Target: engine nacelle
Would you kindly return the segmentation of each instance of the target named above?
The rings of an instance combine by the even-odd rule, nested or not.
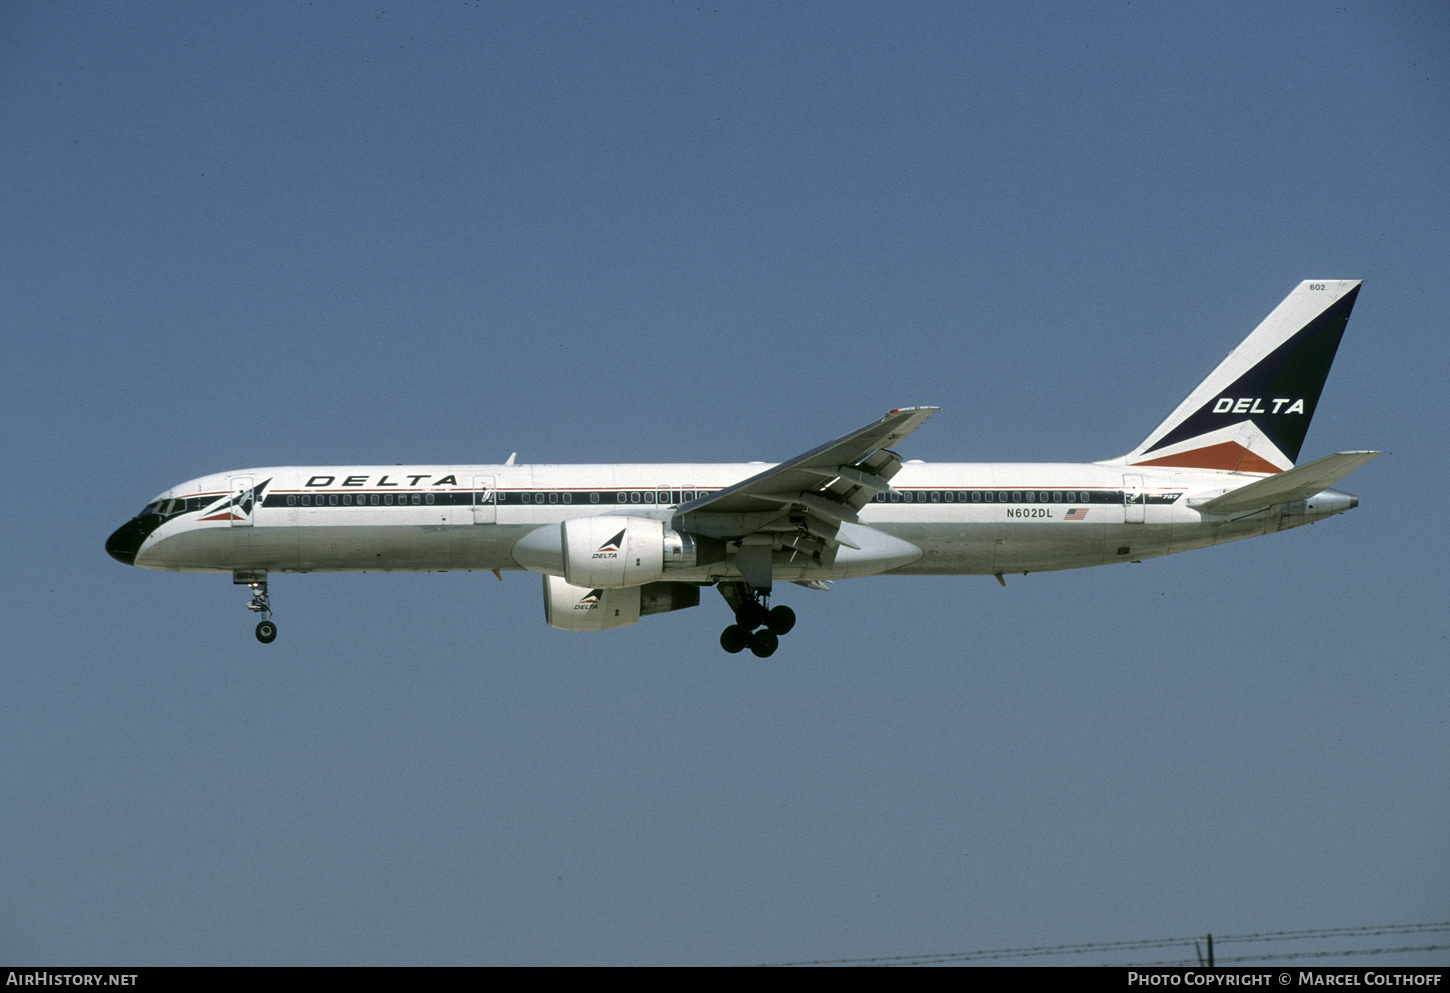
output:
[[[564,562],[564,577],[571,585],[611,589],[641,585],[657,581],[668,571],[694,567],[697,563],[697,545],[694,538],[666,528],[662,521],[644,518],[601,516],[566,520],[560,525]]]
[[[660,582],[625,588],[577,587],[558,577],[545,575],[543,581],[546,622],[552,628],[575,631],[602,631],[637,623],[640,617],[696,606],[700,603],[700,588],[693,584]]]
[[[608,589],[637,586],[661,579],[664,569],[664,526],[662,521],[643,518],[603,516],[571,519],[561,523],[565,579],[572,585],[586,588],[599,587]]]
[[[614,516],[597,516],[571,519],[535,529],[516,542],[511,552],[518,565],[535,572],[564,577],[570,584],[587,589],[597,588],[616,589],[656,582],[666,574],[726,560],[724,541],[675,532],[656,519]]]

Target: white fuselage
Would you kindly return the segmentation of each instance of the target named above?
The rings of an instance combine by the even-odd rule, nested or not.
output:
[[[759,464],[457,465],[257,468],[202,477],[165,491],[146,510],[162,520],[137,539],[133,565],[185,572],[291,572],[519,570],[514,545],[533,531],[574,518],[608,515],[671,521],[680,503],[720,490],[769,468]],[[1355,498],[1330,489],[1306,500],[1235,515],[1206,515],[1188,505],[1242,486],[1260,475],[1093,464],[1014,464],[906,463],[891,482],[893,492],[880,493],[858,513],[860,524],[915,546],[920,555],[842,555],[830,566],[777,549],[772,574],[780,581],[830,580],[877,573],[989,575],[1067,569],[1150,558],[1298,526],[1351,508]],[[704,583],[739,578],[731,553],[723,559],[672,574],[673,580]],[[253,505],[218,508],[230,495],[265,482],[261,498]]]

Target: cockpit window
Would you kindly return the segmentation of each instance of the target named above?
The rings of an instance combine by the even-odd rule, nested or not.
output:
[[[164,499],[154,501],[142,509],[138,516],[157,515],[167,518],[173,517],[187,512],[191,501],[184,499]]]

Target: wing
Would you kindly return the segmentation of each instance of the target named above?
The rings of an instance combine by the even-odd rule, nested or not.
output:
[[[889,482],[903,462],[889,447],[904,439],[940,408],[918,407],[893,410],[878,421],[717,492],[683,504],[677,511],[676,526],[695,534],[733,540],[763,533],[770,543],[828,562],[840,545],[860,549],[842,529],[843,524],[857,524],[857,512],[879,492],[890,490]]]

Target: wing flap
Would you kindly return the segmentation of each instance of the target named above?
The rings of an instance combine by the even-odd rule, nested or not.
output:
[[[876,571],[920,557],[920,549],[860,526],[858,512],[879,494],[890,491],[890,479],[901,469],[902,459],[888,447],[900,442],[938,410],[935,406],[891,410],[881,419],[722,490],[681,505],[673,522],[679,529],[728,541],[740,548],[732,561],[752,588],[769,589],[773,551],[787,552],[792,563],[804,559],[821,568],[832,569],[840,556],[861,560],[856,567]]]
[[[893,410],[879,420],[717,492],[682,504],[677,515],[684,529],[716,533],[724,521],[737,515],[742,522],[768,514],[767,507],[777,508],[777,518],[812,516],[824,525],[820,530],[832,535],[842,522],[856,523],[858,511],[878,493],[891,490],[889,480],[900,468],[902,459],[887,447],[903,440],[940,408],[918,407]],[[771,522],[760,521],[759,528]]]

